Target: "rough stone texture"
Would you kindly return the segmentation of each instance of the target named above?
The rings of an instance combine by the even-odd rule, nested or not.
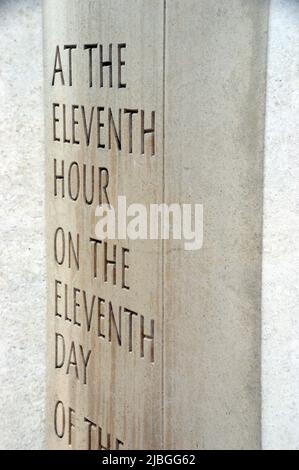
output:
[[[298,159],[299,137],[298,131],[299,123],[299,96],[298,92],[299,52],[299,2],[295,0],[273,0],[271,5],[269,47],[268,52],[268,81],[266,143],[265,161],[264,212],[263,297],[263,362],[262,366],[263,376],[263,447],[267,449],[299,449],[299,310],[299,289],[298,285],[299,271],[299,214],[298,205],[299,183],[299,163]]]
[[[122,441],[125,449],[155,449],[161,447],[162,425],[161,401],[162,397],[162,321],[161,310],[162,294],[161,240],[116,240],[117,254],[122,246],[129,249],[128,290],[122,288],[120,282],[121,271],[118,260],[116,268],[116,284],[112,282],[111,267],[107,267],[109,282],[103,281],[103,260],[100,248],[97,256],[98,276],[93,275],[94,260],[89,238],[95,236],[97,196],[90,205],[83,202],[82,191],[76,202],[70,199],[66,190],[64,198],[59,183],[56,198],[54,194],[54,157],[59,171],[64,160],[66,176],[70,162],[77,161],[81,174],[84,163],[90,176],[92,164],[98,173],[98,166],[108,167],[110,176],[107,191],[112,205],[116,207],[117,195],[126,195],[128,205],[134,202],[148,204],[162,201],[163,123],[163,0],[125,2],[121,0],[84,1],[78,0],[46,0],[44,4],[45,128],[47,186],[46,191],[47,222],[48,308],[48,416],[47,423],[49,448],[70,448],[67,433],[59,440],[54,428],[55,404],[60,400],[75,411],[75,425],[71,444],[73,449],[87,449],[89,445],[85,416],[103,429],[103,445],[107,445],[107,434],[111,434],[111,447],[115,450],[115,437]],[[71,104],[85,105],[88,115],[92,106],[112,107],[114,114],[118,108],[144,109],[146,126],[152,110],[156,112],[155,158],[151,153],[151,138],[146,138],[144,156],[140,152],[140,110],[132,132],[133,150],[129,155],[128,120],[122,119],[122,148],[118,151],[113,138],[110,151],[103,131],[102,137],[105,149],[98,149],[94,122],[89,146],[85,145],[81,124],[78,125],[79,145],[63,143],[62,127],[56,125],[61,141],[53,141],[52,103],[62,103],[69,110]],[[114,87],[107,86],[107,70],[104,74],[104,87],[100,89],[96,65],[94,69],[93,87],[89,88],[87,56],[82,44],[102,43],[106,55],[108,44],[113,44],[113,52],[118,43],[126,43],[124,76],[127,84],[126,88],[118,88],[115,81],[117,71],[114,54],[113,59]],[[77,377],[73,368],[66,372],[66,365],[55,369],[55,333],[63,334],[67,350],[71,341],[87,350],[91,350],[87,383],[82,383],[81,369]],[[66,261],[60,265],[54,260],[54,235],[59,226],[66,232],[70,231],[73,237],[80,233],[80,269],[72,262],[70,267]],[[72,87],[62,85],[59,77],[52,86],[53,62],[57,45],[62,47],[70,42],[78,45],[73,61],[74,74]],[[81,326],[75,325],[70,293],[74,287],[86,290],[88,306],[93,294],[105,300],[101,313],[101,332],[99,336],[96,308],[89,307],[93,314],[89,330],[86,325],[82,296],[76,313]],[[117,341],[114,326],[109,329],[107,304],[110,299],[118,319],[117,309],[122,305],[137,313],[132,330],[132,351],[129,350],[128,320],[122,313],[121,346]],[[151,341],[147,340],[141,358],[141,344],[140,314],[144,315],[145,333],[150,334],[150,322],[154,319],[154,358],[149,357]],[[64,320],[65,295],[55,301],[55,279],[68,285],[68,310],[73,321]],[[97,448],[98,440],[93,430],[91,448]],[[108,241],[108,258],[112,256],[112,241]],[[63,68],[66,63],[66,54],[62,53]],[[69,133],[70,113],[67,120]],[[58,7],[61,14],[57,20]],[[87,182],[92,186],[91,177]]]
[[[268,2],[257,0],[213,0],[189,1],[173,0],[168,2],[166,21],[166,75],[165,194],[166,202],[203,203],[204,221],[203,248],[198,252],[185,252],[174,241],[166,242],[165,277],[165,448],[234,449],[255,449],[261,447],[261,381],[260,326],[261,322],[262,214],[265,92],[268,10]]]
[[[31,449],[43,447],[44,436],[45,326],[43,235],[43,188],[42,107],[41,0],[1,0],[0,5],[0,28],[1,42],[0,69],[0,146],[1,158],[0,181],[1,217],[0,240],[0,311],[1,319],[0,342],[0,449]],[[299,379],[298,308],[299,299],[298,280],[299,271],[298,248],[298,147],[298,84],[299,4],[297,0],[272,0],[270,23],[265,170],[263,289],[263,338],[262,361],[263,409],[263,448],[298,449],[299,435],[299,408],[298,401]]]
[[[44,433],[43,415],[44,411],[45,357],[45,306],[43,208],[44,190],[44,160],[42,142],[43,112],[42,107],[42,68],[41,1],[33,0],[0,1],[0,28],[1,44],[0,67],[0,153],[1,157],[0,178],[0,221],[0,306],[1,310],[0,349],[0,449],[37,449],[43,447]]]

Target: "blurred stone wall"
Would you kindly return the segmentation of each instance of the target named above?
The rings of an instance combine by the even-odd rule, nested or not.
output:
[[[46,322],[44,240],[44,175],[42,69],[42,0],[0,0],[0,235],[0,449],[39,449],[44,447],[45,373],[45,326]],[[299,448],[299,291],[298,286],[299,264],[298,248],[299,236],[299,217],[298,204],[299,182],[298,152],[299,80],[299,2],[295,0],[271,0],[269,55],[265,148],[263,296],[263,344],[262,348],[263,414],[263,448]]]

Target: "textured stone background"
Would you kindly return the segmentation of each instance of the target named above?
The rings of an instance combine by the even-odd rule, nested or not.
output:
[[[44,425],[43,421],[45,378],[45,283],[44,260],[44,162],[42,136],[43,121],[42,106],[42,51],[41,0],[0,0],[0,9],[0,159],[0,319],[0,449],[36,449],[42,447],[44,439]]]
[[[38,449],[44,446],[45,339],[44,206],[44,171],[42,137],[43,120],[42,107],[42,67],[41,0],[0,0],[0,37],[1,43],[0,68],[0,273],[0,449]],[[299,178],[298,150],[299,146],[299,0],[272,0],[270,23],[267,120],[265,170],[265,198],[263,299],[263,448],[299,448],[299,269],[298,245],[299,241],[299,212],[298,208]]]
[[[263,267],[263,309],[262,314],[263,322],[262,373],[263,395],[263,447],[267,449],[299,449],[299,264],[299,131],[299,0],[273,0],[271,5],[269,47],[268,52],[268,76],[265,167],[264,242]]]

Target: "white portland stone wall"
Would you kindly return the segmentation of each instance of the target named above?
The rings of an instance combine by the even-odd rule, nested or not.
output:
[[[0,5],[0,199],[0,390],[0,449],[35,449],[43,447],[44,437],[43,417],[44,411],[45,366],[45,296],[44,273],[44,210],[43,206],[44,190],[44,161],[42,139],[43,118],[42,85],[42,47],[41,0],[1,0]]]
[[[41,0],[0,0],[0,31],[1,43],[0,66],[0,152],[1,156],[0,175],[0,314],[0,449],[35,449],[44,447],[45,326],[44,243],[43,222],[44,164],[42,140],[43,119],[41,86],[42,78]],[[268,60],[267,114],[265,142],[264,228],[262,325],[263,333],[262,358],[262,432],[263,448],[299,449],[299,259],[298,251],[299,235],[298,197],[299,191],[298,137],[299,111],[299,0],[271,0]]]

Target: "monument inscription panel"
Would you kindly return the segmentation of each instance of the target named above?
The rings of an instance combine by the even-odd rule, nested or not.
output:
[[[117,236],[115,240],[101,240],[96,236],[97,208],[105,204],[118,207],[118,196],[125,196],[127,204],[160,202],[162,198],[163,132],[163,3],[142,1],[130,2],[104,0],[100,2],[46,1],[44,9],[45,37],[45,89],[47,165],[48,307],[49,378],[48,383],[48,440],[50,448],[104,449],[161,448],[162,430],[161,400],[162,396],[161,346],[162,342],[162,308],[161,303],[162,271],[161,242],[132,240]]]

